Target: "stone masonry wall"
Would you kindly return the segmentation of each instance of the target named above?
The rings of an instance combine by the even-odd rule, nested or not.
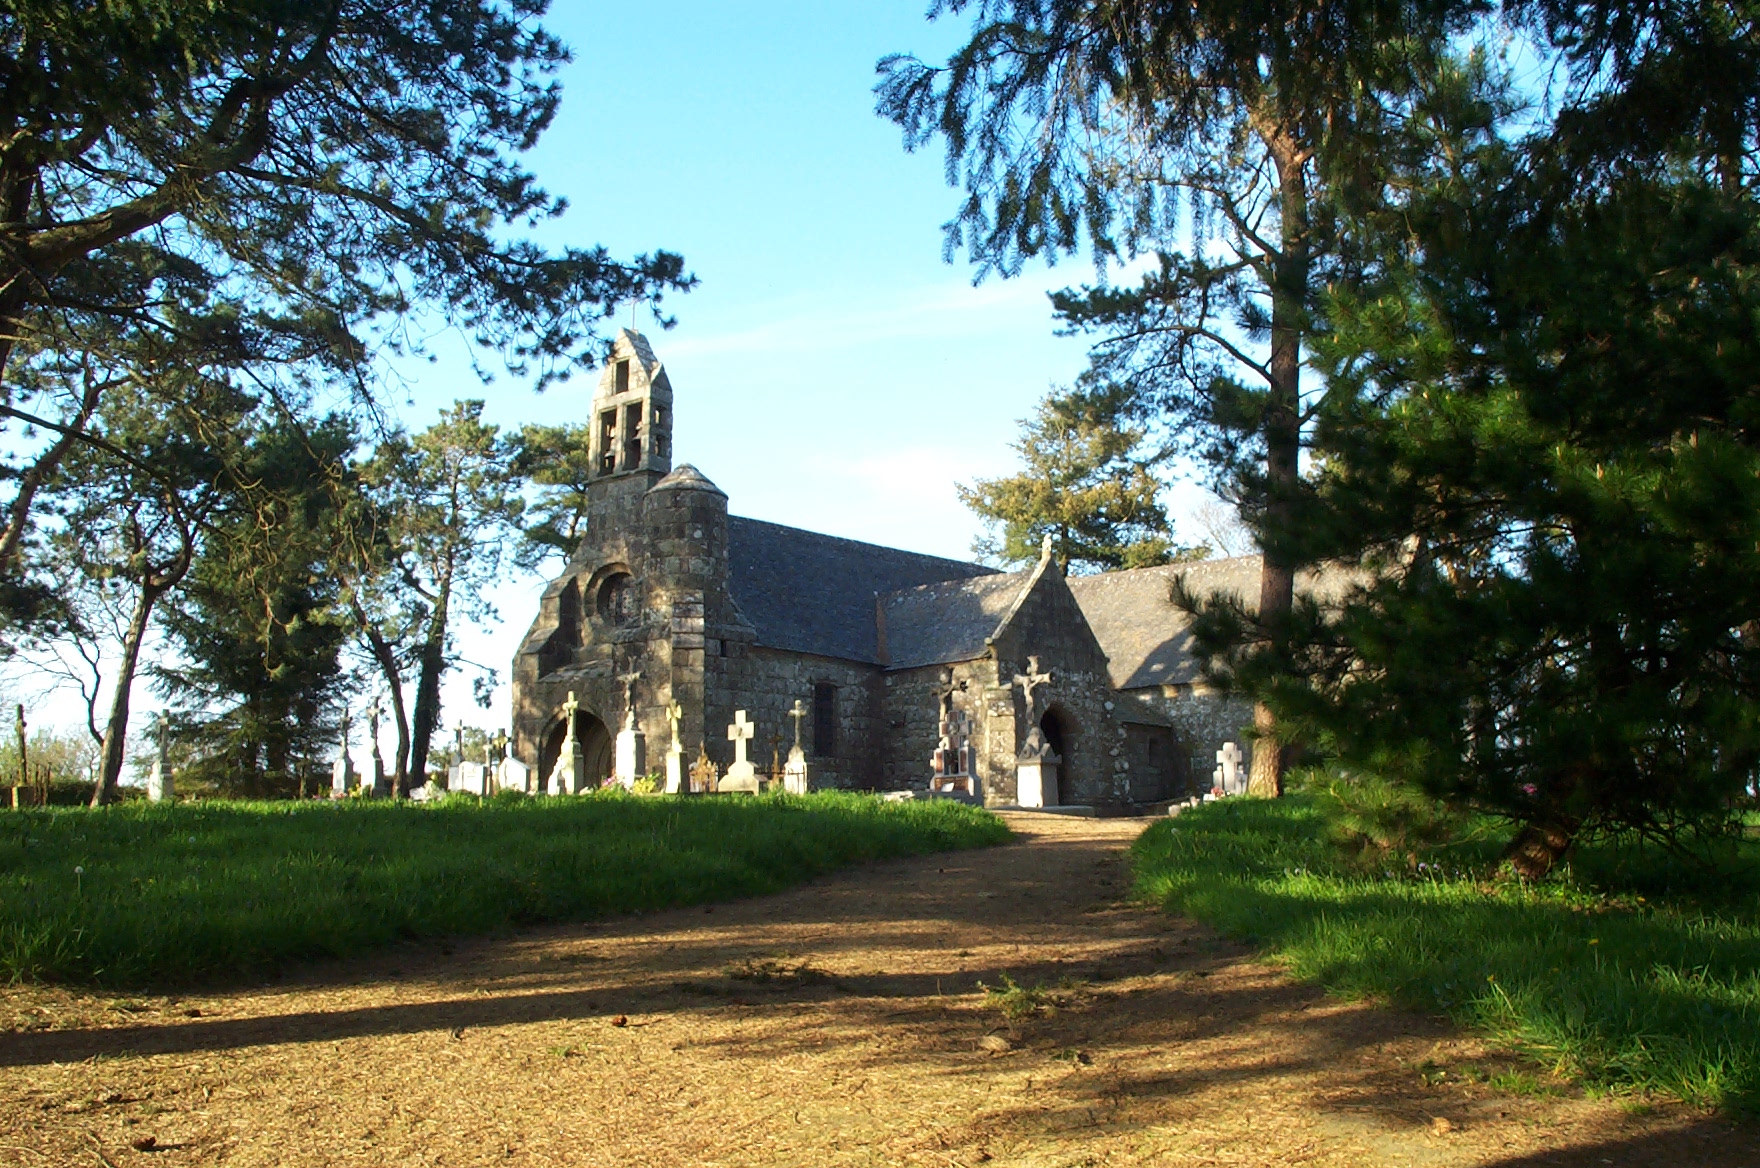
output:
[[[794,722],[788,713],[797,699],[807,713],[801,722],[801,741],[808,759],[810,782],[817,788],[871,788],[879,785],[875,690],[879,681],[879,667],[737,643],[729,656],[708,658],[708,755],[724,770],[734,757],[734,746],[725,733],[736,709],[744,709],[757,731],[748,745],[748,757],[762,773],[781,768],[794,741]],[[835,686],[834,750],[828,757],[813,753],[813,697],[817,683]],[[695,743],[687,751],[688,759],[695,760]]]
[[[1235,741],[1242,751],[1243,767],[1250,767],[1252,743],[1248,733],[1253,721],[1252,703],[1239,697],[1201,691],[1193,692],[1193,687],[1181,685],[1132,690],[1130,695],[1172,720],[1182,749],[1189,760],[1189,775],[1196,791],[1209,791],[1218,753],[1226,741]]]

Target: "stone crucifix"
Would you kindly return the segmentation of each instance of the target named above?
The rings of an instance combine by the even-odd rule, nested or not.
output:
[[[746,710],[737,710],[735,714],[734,722],[728,726],[727,734],[730,741],[734,742],[736,755],[735,766],[750,766],[747,757],[747,744],[755,735],[755,723],[748,721]]]
[[[670,725],[671,738],[670,749],[675,752],[682,752],[682,744],[679,734],[679,729],[683,714],[683,707],[679,702],[673,701],[668,704],[666,711],[668,721]]]
[[[641,670],[634,670],[628,673],[617,675],[617,679],[624,684],[626,702],[625,715],[623,724],[625,728],[634,728],[635,724],[636,702],[636,686],[643,676]]]
[[[794,738],[793,745],[796,750],[802,749],[801,736],[801,723],[808,713],[800,700],[796,698],[791,709],[786,715],[794,721]]]
[[[1029,723],[1036,726],[1038,722],[1038,701],[1037,692],[1053,679],[1049,670],[1041,671],[1039,656],[1029,656],[1025,674],[1016,674],[1012,680],[1014,685],[1022,690],[1026,704],[1026,718]]]

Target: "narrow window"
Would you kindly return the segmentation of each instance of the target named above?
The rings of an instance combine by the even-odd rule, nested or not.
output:
[[[813,753],[819,756],[830,756],[835,752],[836,706],[836,687],[828,683],[816,683],[813,692]]]
[[[655,455],[660,458],[669,457],[669,446],[668,431],[666,425],[666,416],[664,407],[656,405],[652,408],[651,422],[653,447]]]
[[[624,469],[636,469],[641,462],[643,406],[639,403],[625,406],[625,421],[623,437],[624,449]]]
[[[615,373],[615,392],[620,394],[628,391],[630,387],[630,368],[628,359],[623,359],[616,362]]]
[[[599,443],[599,473],[609,473],[615,469],[617,445],[616,442],[616,410],[606,410],[601,412]]]

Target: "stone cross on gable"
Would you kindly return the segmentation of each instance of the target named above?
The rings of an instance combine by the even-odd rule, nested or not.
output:
[[[1022,690],[1025,698],[1027,719],[1029,723],[1036,725],[1038,720],[1037,711],[1037,691],[1052,680],[1049,670],[1041,671],[1039,657],[1029,656],[1025,673],[1015,675],[1012,680],[1014,685]]]
[[[796,699],[787,715],[794,721],[794,738],[793,747],[798,750],[802,748],[801,739],[801,723],[808,713],[800,700]]]
[[[747,764],[747,744],[755,735],[755,723],[748,721],[746,710],[737,710],[733,724],[729,725],[727,733],[729,740],[735,743],[736,757],[736,764]]]
[[[667,717],[670,724],[671,736],[671,750],[682,752],[682,745],[679,735],[679,728],[683,715],[682,705],[676,701],[671,701],[667,707]]]

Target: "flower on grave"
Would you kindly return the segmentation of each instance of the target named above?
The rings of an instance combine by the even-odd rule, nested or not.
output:
[[[1525,794],[1531,797],[1537,794],[1537,787],[1534,783],[1523,784],[1522,790]]]

